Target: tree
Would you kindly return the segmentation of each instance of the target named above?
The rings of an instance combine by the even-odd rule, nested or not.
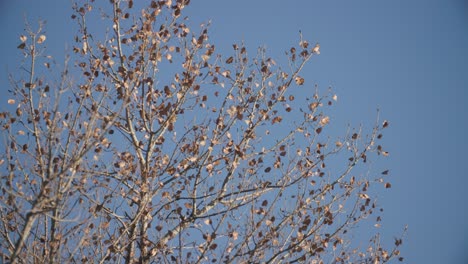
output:
[[[86,24],[97,12],[94,3],[74,4],[72,17],[79,27],[72,53],[61,68],[46,52],[43,22],[35,31],[29,25],[18,46],[27,60],[26,78],[17,80],[12,76],[12,96],[7,102],[17,109],[0,113],[5,152],[0,155],[1,177],[0,244],[3,261],[14,263],[62,263],[77,262],[148,263],[152,262],[201,263],[207,262],[244,263],[324,262],[339,263],[384,263],[398,256],[401,238],[388,251],[382,247],[378,233],[370,238],[370,248],[360,249],[350,241],[349,233],[360,221],[380,211],[370,191],[378,182],[389,188],[391,184],[381,179],[368,178],[362,171],[368,159],[388,155],[379,142],[388,121],[378,122],[367,136],[359,129],[350,129],[336,141],[323,134],[330,120],[325,111],[337,98],[331,93],[320,94],[316,87],[307,98],[296,98],[298,87],[307,87],[300,71],[310,59],[319,54],[319,47],[301,39],[298,45],[288,50],[289,70],[283,70],[261,47],[255,57],[249,57],[244,44],[234,44],[232,54],[218,55],[208,36],[208,25],[201,25],[199,33],[192,31],[180,14],[190,1],[153,1],[141,10],[133,6],[133,1],[113,0],[102,9],[110,12],[101,14],[110,29],[106,35]],[[55,80],[54,73],[59,69],[61,74]]]

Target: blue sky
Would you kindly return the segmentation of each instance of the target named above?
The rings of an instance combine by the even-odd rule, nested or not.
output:
[[[219,52],[230,50],[233,43],[243,41],[252,52],[259,46],[265,46],[271,56],[280,61],[287,49],[298,42],[300,29],[305,39],[321,44],[321,55],[314,58],[302,73],[310,87],[316,83],[325,91],[330,85],[340,98],[332,113],[332,118],[338,134],[347,124],[372,126],[379,107],[381,117],[390,121],[390,128],[385,135],[385,144],[391,156],[382,163],[391,170],[392,189],[379,194],[379,202],[385,209],[382,233],[389,238],[399,234],[407,223],[409,228],[402,251],[407,263],[468,263],[468,198],[466,190],[468,185],[466,162],[468,126],[467,110],[468,92],[468,0],[397,0],[327,1],[305,0],[288,1],[258,0],[217,1],[213,0],[193,1],[186,12],[194,26],[211,19],[210,41],[216,44]],[[48,50],[60,61],[66,48],[70,48],[75,27],[70,19],[70,1],[28,1],[24,0],[4,1],[0,2],[0,21],[2,28],[0,79],[0,109],[6,104],[7,73],[15,71],[20,55],[17,49],[25,15],[33,26],[39,17],[47,21]]]

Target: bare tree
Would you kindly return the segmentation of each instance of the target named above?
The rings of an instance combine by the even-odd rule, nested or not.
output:
[[[152,1],[148,6],[134,12],[133,1],[112,0],[98,12],[91,3],[73,5],[73,17],[79,27],[73,52],[56,76],[58,66],[46,53],[43,23],[35,30],[28,26],[19,46],[25,57],[23,71],[26,77],[12,80],[12,96],[8,103],[17,110],[0,113],[4,151],[0,156],[1,186],[0,220],[0,248],[4,263],[68,263],[81,262],[104,263],[203,263],[207,262],[240,263],[384,263],[398,257],[401,238],[389,250],[383,247],[377,234],[370,230],[370,247],[362,249],[354,245],[348,234],[357,224],[374,213],[376,221],[380,222],[379,209],[370,192],[372,186],[391,184],[370,174],[366,165],[369,159],[389,155],[378,142],[388,121],[378,122],[367,135],[361,128],[348,130],[338,139],[324,135],[330,120],[325,111],[337,99],[331,92],[320,95],[317,87],[310,89],[310,97],[298,96],[298,90],[307,86],[300,73],[306,63],[320,52],[318,45],[311,45],[301,37],[299,44],[287,51],[287,70],[281,67],[260,48],[254,57],[249,57],[244,44],[234,44],[232,54],[218,55],[208,37],[208,25],[201,25],[198,33],[190,29],[180,14],[190,1]],[[100,15],[107,33],[87,24],[94,14]]]

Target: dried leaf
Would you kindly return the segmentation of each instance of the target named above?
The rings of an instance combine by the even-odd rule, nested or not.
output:
[[[312,50],[312,52],[316,54],[320,54],[320,44],[319,46],[318,42]]]
[[[398,246],[402,244],[402,239],[395,239],[395,245]]]
[[[296,84],[299,85],[303,85],[305,81],[304,78],[300,77],[301,76],[296,76],[295,79]]]
[[[314,102],[310,104],[309,105],[309,109],[313,111],[314,110],[319,106],[319,103],[318,102]]]
[[[26,36],[22,35],[21,34],[20,39],[22,43],[26,42],[27,38]]]
[[[363,193],[359,194],[359,197],[363,199],[369,199],[369,196],[367,194]]]
[[[328,116],[324,117],[320,120],[320,125],[324,126],[324,125],[328,124],[330,120]]]
[[[13,99],[9,99],[8,102],[8,104],[15,104],[15,100]]]
[[[212,172],[213,170],[213,164],[209,164],[206,166],[206,170],[209,172]]]
[[[384,128],[388,127],[389,123],[386,119],[383,123],[383,128]]]
[[[238,232],[237,231],[233,231],[231,234],[231,237],[235,240],[239,239],[238,238]]]
[[[279,123],[282,121],[282,117],[280,116],[278,116],[274,118],[273,117],[272,124]]]
[[[83,47],[82,48],[83,54],[87,54],[88,49],[88,45],[86,41],[83,42]]]
[[[230,71],[228,70],[224,71],[220,74],[223,75],[225,77],[229,78],[230,76]]]
[[[207,55],[203,54],[205,55],[201,55],[201,57],[203,61],[204,62],[208,61],[210,57],[211,56]]]
[[[39,44],[43,43],[46,39],[46,36],[44,35],[40,35],[38,39],[37,40],[38,45]]]

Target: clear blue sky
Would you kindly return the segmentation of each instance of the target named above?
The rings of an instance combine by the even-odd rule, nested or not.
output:
[[[373,125],[378,107],[381,111],[381,117],[390,120],[391,125],[385,136],[386,144],[391,156],[383,164],[391,170],[392,188],[380,195],[379,202],[385,209],[382,233],[389,238],[400,233],[406,223],[410,227],[402,251],[407,263],[468,263],[468,175],[467,171],[468,129],[468,0],[390,0],[332,1],[298,0],[292,1],[252,0],[220,1],[213,0],[193,1],[185,13],[194,24],[212,19],[211,41],[219,47],[218,51],[230,49],[232,43],[242,41],[253,51],[258,46],[265,45],[273,58],[282,58],[284,50],[297,43],[299,29],[309,41],[320,43],[322,54],[314,58],[302,73],[310,85],[316,83],[325,90],[330,85],[338,95],[340,100],[332,114],[333,121],[344,128],[347,123]],[[6,104],[7,72],[15,70],[20,54],[17,49],[25,15],[33,25],[39,17],[47,20],[48,49],[60,60],[63,56],[67,41],[71,46],[73,29],[70,19],[70,2],[46,0],[36,1],[17,0],[13,1],[0,0],[0,21],[2,28],[0,75],[0,109]]]

